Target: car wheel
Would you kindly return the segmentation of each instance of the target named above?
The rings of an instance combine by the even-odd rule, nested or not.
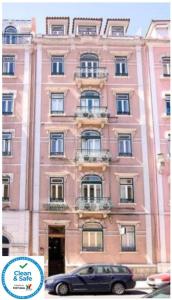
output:
[[[62,282],[58,284],[55,289],[57,295],[64,296],[68,294],[69,289],[67,284]]]
[[[114,283],[112,287],[112,294],[120,295],[124,294],[125,290],[125,288],[123,284],[118,282],[119,283]]]

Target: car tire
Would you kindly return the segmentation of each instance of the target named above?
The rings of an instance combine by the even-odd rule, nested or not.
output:
[[[114,283],[112,286],[112,291],[111,289],[112,293],[113,294],[120,295],[124,294],[125,290],[125,288],[124,284],[120,283],[122,282],[116,282],[118,283]]]
[[[62,296],[64,296],[68,294],[69,290],[68,285],[66,283],[62,282],[58,284],[57,285],[55,289],[56,294]]]

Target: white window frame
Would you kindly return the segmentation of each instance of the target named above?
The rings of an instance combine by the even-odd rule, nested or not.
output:
[[[64,112],[64,93],[51,93],[51,112],[49,112],[53,115],[54,114],[56,115],[65,113]],[[53,111],[53,106],[54,104],[57,108],[56,110],[55,108]],[[61,106],[61,109],[59,109],[58,110],[58,106],[60,108]],[[53,104],[53,101],[57,103]]]
[[[131,134],[120,134],[122,133],[118,134],[118,152],[119,156],[132,156],[132,139]]]
[[[58,202],[63,203],[64,201],[64,178],[62,177],[50,177],[50,198],[49,202],[52,203],[56,203]],[[54,198],[52,197],[53,193],[53,191],[52,191],[55,186],[56,193],[55,191],[56,195],[56,197]],[[59,187],[61,188],[62,194],[62,198],[59,197]]]
[[[12,93],[3,93],[2,95],[2,114],[5,115],[12,115],[14,110],[14,94]],[[9,109],[10,107],[11,104],[11,110]],[[4,108],[6,109],[3,110],[3,108]]]
[[[118,76],[128,76],[128,61],[126,56],[116,56],[115,59],[115,75]],[[118,69],[119,67],[119,71]],[[123,70],[124,68],[124,72]]]
[[[11,149],[12,137],[12,133],[10,132],[3,132],[2,135],[2,152],[3,156],[11,156]]]
[[[130,115],[130,105],[129,94],[127,93],[118,93],[116,94],[116,98],[117,114],[120,115]],[[121,112],[119,109],[119,101],[121,104]],[[126,108],[127,106],[127,110]]]
[[[121,225],[121,229],[120,227],[121,233],[121,251],[124,252],[136,252],[136,226],[134,225]],[[132,241],[133,242],[133,246],[130,245],[130,242],[132,245]],[[131,232],[133,236],[130,236],[130,234]],[[125,238],[126,240],[123,239]],[[133,238],[133,241],[132,240]]]
[[[6,203],[10,201],[10,176],[8,175],[3,175],[2,178],[2,201]],[[7,192],[8,196],[6,198],[4,194],[5,194],[5,186],[7,186]]]
[[[120,203],[134,203],[134,185],[133,178],[120,178]],[[131,192],[132,198],[129,197],[129,195]]]
[[[59,156],[64,155],[64,133],[60,132],[51,132],[50,135],[50,156]],[[55,150],[61,150],[59,151],[52,151],[52,150],[54,146],[53,143],[56,142],[55,148],[57,149]],[[54,134],[54,139],[53,137]]]
[[[2,60],[2,74],[5,75],[14,75],[15,73],[15,56],[13,55],[3,55]],[[13,72],[11,72],[11,67],[12,65]]]

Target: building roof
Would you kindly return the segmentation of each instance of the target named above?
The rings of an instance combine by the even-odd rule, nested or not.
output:
[[[153,18],[149,26],[146,34],[145,37],[146,37],[150,36],[148,35],[152,33],[151,32],[155,23],[159,24],[158,23],[164,24],[165,23],[170,23],[170,20],[168,19],[161,20],[163,19],[155,20]]]

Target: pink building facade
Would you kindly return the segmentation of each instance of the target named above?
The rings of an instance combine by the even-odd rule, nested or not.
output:
[[[4,151],[11,154],[3,156],[3,223],[4,255],[44,255],[46,274],[60,273],[85,263],[117,263],[129,265],[138,277],[142,277],[157,270],[166,270],[170,261],[169,228],[170,220],[169,149],[170,133],[169,129],[170,103],[170,68],[169,21],[152,21],[146,37],[126,35],[130,19],[108,19],[103,29],[101,19],[75,18],[71,24],[69,18],[46,18],[46,35],[35,35],[35,25],[33,19],[27,32],[32,34],[29,44],[17,39],[18,31],[15,21],[4,21],[3,71],[9,74],[3,74],[3,139]],[[10,94],[16,95],[13,101],[13,112],[5,114],[5,110],[10,110],[9,101]],[[25,31],[25,21],[21,21],[19,27]],[[15,70],[13,62],[9,63],[12,56],[15,62]],[[17,230],[20,223],[21,235]],[[17,32],[10,32],[16,28]]]

